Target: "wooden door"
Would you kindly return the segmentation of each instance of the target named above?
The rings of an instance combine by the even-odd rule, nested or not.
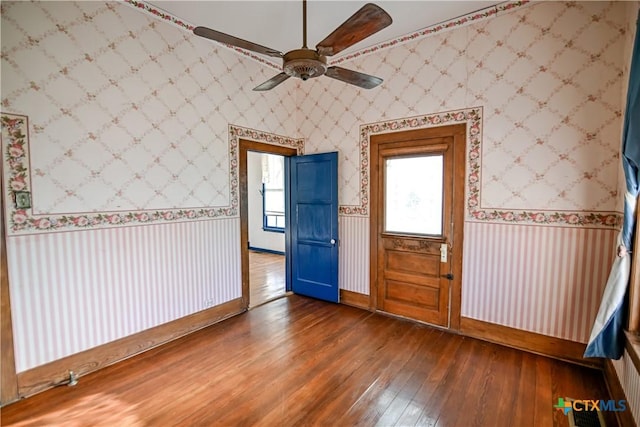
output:
[[[372,178],[372,278],[375,282],[375,297],[377,310],[449,328],[452,303],[452,284],[456,280],[455,317],[459,319],[459,283],[461,271],[461,243],[462,211],[464,194],[464,174],[464,142],[464,125],[374,136],[371,142]],[[462,162],[462,175],[458,169]]]
[[[290,157],[290,204],[288,217],[290,234],[290,247],[292,270],[292,292],[332,302],[339,302],[338,263],[338,152],[327,153]]]

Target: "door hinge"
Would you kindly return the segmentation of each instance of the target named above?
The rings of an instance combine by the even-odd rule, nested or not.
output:
[[[442,276],[448,279],[449,280],[453,280],[454,278],[454,277],[452,273],[448,273],[448,274]]]

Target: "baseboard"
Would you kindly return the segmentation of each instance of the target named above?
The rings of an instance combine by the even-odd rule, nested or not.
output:
[[[628,401],[627,397],[621,384],[611,360],[607,359],[604,363],[603,371],[606,385],[608,389],[611,399],[616,401],[623,400]],[[616,411],[615,413],[618,420],[618,424],[621,426],[632,426],[636,425],[631,411],[627,410],[625,411]]]
[[[370,309],[369,304],[369,295],[367,295],[351,291],[340,289],[340,302],[343,304],[363,309],[368,310]]]
[[[274,250],[261,248],[249,246],[248,248],[249,250],[257,252],[274,254],[281,255],[285,255],[285,252],[281,251]]]
[[[460,333],[464,335],[534,353],[589,367],[602,369],[602,359],[583,358],[586,344],[576,342],[518,329],[470,318],[461,317]]]
[[[69,370],[80,376],[85,375],[186,335],[195,331],[216,323],[245,311],[242,299],[238,298],[222,304],[114,341],[81,352],[17,374],[19,396],[23,398],[67,382],[69,378]]]

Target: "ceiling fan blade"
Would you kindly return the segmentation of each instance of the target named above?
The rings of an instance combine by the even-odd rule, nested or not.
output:
[[[290,76],[283,72],[279,74],[264,82],[252,90],[257,91],[264,91],[269,90],[275,87],[290,77]]]
[[[284,54],[279,51],[251,42],[220,32],[204,27],[199,26],[194,28],[193,32],[197,35],[206,38],[225,44],[234,46],[269,56],[281,58]]]
[[[368,3],[360,9],[337,28],[328,36],[315,47],[321,55],[328,56],[334,55],[390,25],[392,22],[390,15],[377,5]]]
[[[375,87],[382,83],[383,79],[370,75],[339,67],[333,66],[327,68],[325,75],[332,78],[366,89],[370,89]]]

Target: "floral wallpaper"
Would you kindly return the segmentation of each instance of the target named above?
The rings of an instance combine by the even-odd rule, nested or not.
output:
[[[480,208],[480,187],[482,124],[482,108],[454,111],[403,119],[360,126],[360,168],[362,177],[360,183],[360,206],[340,206],[339,213],[343,215],[368,215],[369,173],[369,143],[371,134],[399,131],[414,128],[422,128],[462,123],[466,123],[468,127],[467,134],[467,180],[466,184],[467,194],[467,218],[472,220],[513,223],[524,223],[578,226],[600,226],[611,227],[620,225],[621,215],[617,213],[550,212],[494,210],[488,210]]]
[[[162,210],[150,211],[85,213],[64,215],[34,215],[31,208],[19,208],[15,200],[16,192],[28,192],[32,194],[32,189],[30,184],[28,130],[28,118],[24,116],[1,114],[0,119],[2,126],[2,139],[4,150],[3,156],[6,166],[7,198],[9,230],[11,234],[33,231],[48,231],[66,229],[78,229],[105,226],[116,226],[142,224],[164,221],[209,219],[219,217],[233,217],[238,215],[238,155],[239,139],[244,138],[259,142],[277,145],[286,145],[297,149],[299,153],[303,154],[303,140],[290,138],[246,128],[230,125],[229,132],[231,203],[229,207],[213,208]]]
[[[10,185],[36,188],[31,209],[18,209],[10,219],[12,231],[46,230],[235,216],[237,208],[237,183],[234,177],[233,130],[247,126],[270,130],[273,135],[305,135],[305,152],[340,151],[340,214],[368,216],[368,135],[379,131],[439,125],[438,121],[469,123],[467,170],[467,220],[548,225],[616,227],[619,220],[617,196],[621,80],[624,37],[623,8],[614,3],[551,2],[543,4],[512,2],[444,23],[334,61],[350,67],[385,77],[383,86],[368,92],[326,79],[298,85],[279,100],[241,89],[266,76],[274,64],[241,60],[248,53],[228,50],[190,36],[191,25],[161,12],[144,2],[129,0],[119,3],[69,3],[61,10],[44,3],[3,2],[3,33],[13,36],[3,38],[3,110],[8,112],[2,138],[11,139],[7,159],[22,146],[24,173]],[[82,40],[87,31],[101,35],[109,25],[130,30],[92,42]],[[41,30],[35,31],[14,16],[27,7]],[[21,137],[14,133],[11,120],[24,120]],[[302,151],[302,139],[281,138]],[[149,17],[132,19],[141,12]],[[112,103],[121,96],[123,105]]]
[[[233,146],[238,135],[250,135],[266,142],[301,147],[301,140],[280,135],[296,135],[294,91],[281,91],[277,98],[244,90],[266,79],[273,71],[224,47],[193,36],[178,22],[168,25],[140,12],[139,5],[122,2],[2,2],[2,65],[3,157],[6,162],[5,174],[14,174],[10,189],[3,190],[7,200],[9,231],[23,233],[237,216],[237,184]],[[15,207],[13,191],[28,191],[32,205],[27,209]],[[23,14],[29,14],[30,20],[20,19]]]
[[[384,78],[384,83],[376,89],[367,91],[320,79],[300,86],[300,133],[306,137],[306,152],[340,151],[340,200],[342,215],[367,215],[368,166],[363,138],[375,126],[383,126],[386,131],[415,126],[433,126],[429,121],[474,107],[481,111],[477,141],[467,141],[471,150],[467,159],[467,221],[612,228],[620,222],[618,189],[619,151],[625,34],[625,5],[617,2],[544,2],[513,8],[493,17],[400,43],[389,49],[374,49],[366,55],[355,56],[344,66]]]
[[[163,11],[144,1],[130,0],[120,0],[130,5],[155,17],[162,21],[170,23],[190,32],[193,31],[194,25],[188,23]],[[281,66],[274,63],[249,51],[233,46],[227,44],[227,47],[241,54],[251,58],[256,61],[275,69],[280,70]]]
[[[414,41],[434,34],[464,26],[477,21],[495,17],[499,14],[530,4],[528,0],[523,1],[514,1],[506,2],[457,18],[432,26],[425,28],[421,30],[362,50],[354,53],[338,57],[330,61],[331,65],[335,65],[369,54],[377,52],[383,49],[391,48],[410,41]]]

